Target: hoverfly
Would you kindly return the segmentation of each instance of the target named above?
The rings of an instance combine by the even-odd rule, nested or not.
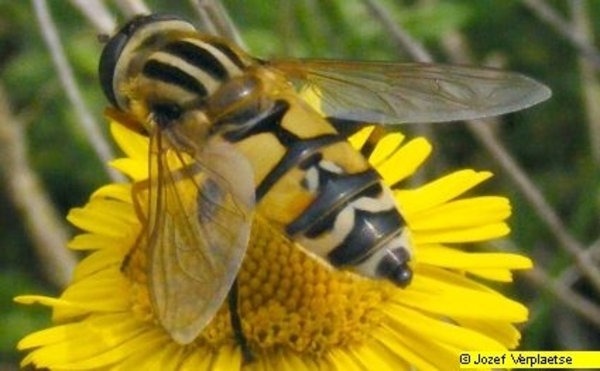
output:
[[[192,24],[175,16],[154,14],[133,19],[109,40],[101,56],[99,72],[103,92],[116,110],[143,124],[145,133],[150,137],[150,175],[144,191],[134,186],[134,200],[142,195],[148,196],[147,229],[148,285],[152,306],[162,326],[177,343],[190,344],[211,320],[230,292],[246,251],[254,212],[258,213],[308,253],[336,268],[348,269],[366,277],[387,279],[404,288],[413,276],[409,264],[412,254],[408,229],[389,188],[361,153],[352,148],[342,133],[354,123],[399,124],[474,119],[516,111],[541,102],[551,96],[548,88],[522,75],[491,69],[443,65],[315,60],[262,60],[251,56],[225,40],[199,33]],[[319,96],[318,110],[298,94],[299,88]]]

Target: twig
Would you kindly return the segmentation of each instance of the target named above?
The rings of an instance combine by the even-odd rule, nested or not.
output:
[[[572,309],[572,310],[591,322],[597,327],[600,328],[600,309],[597,305],[586,298],[576,293],[569,287],[563,284],[559,281],[554,280],[546,274],[544,270],[534,267],[533,269],[522,273],[525,276],[537,285],[544,288],[553,295],[565,306]]]
[[[45,276],[57,287],[65,287],[69,281],[76,262],[72,253],[65,248],[68,237],[65,228],[58,220],[62,220],[52,205],[46,192],[41,183],[29,164],[23,132],[23,126],[11,111],[9,103],[4,88],[0,82],[0,163],[9,195],[21,214],[33,243],[38,259],[42,264]]]
[[[571,255],[577,265],[594,286],[600,293],[600,270],[588,260],[582,258],[585,249],[566,229],[558,216],[523,170],[519,166],[512,156],[495,136],[489,125],[480,125],[473,121],[466,124],[476,137],[498,162],[523,194],[541,219],[546,225],[549,231],[553,234],[565,251]],[[432,61],[433,59],[424,47],[414,47],[420,44],[407,32],[400,26],[396,24],[392,27],[396,30],[390,33],[395,39],[399,34],[403,36],[396,41],[401,45],[406,45],[408,51],[416,61]],[[463,62],[467,60],[467,53],[461,52],[458,47],[447,51],[451,58]],[[373,14],[378,17],[388,13],[384,11],[378,11]],[[375,0],[362,0],[371,7]],[[386,19],[381,19],[382,23],[386,25]],[[419,51],[413,55],[413,50]]]
[[[200,20],[198,29],[203,32],[207,33],[207,34],[223,36],[218,29],[217,25],[214,23],[209,14],[210,12],[206,9],[212,5],[209,2],[200,0],[189,0],[192,7],[195,10],[196,14]]]
[[[467,125],[493,157],[510,177],[520,191],[532,206],[538,216],[544,223],[558,241],[560,246],[574,259],[575,263],[583,273],[597,289],[600,293],[600,271],[589,259],[584,258],[586,250],[568,231],[556,213],[547,202],[539,190],[538,190],[512,156],[498,140],[488,125],[482,125],[475,122],[468,122]]]
[[[104,4],[104,2],[100,0],[71,0],[72,5],[78,9],[94,27],[100,34],[110,34],[115,29],[116,25],[112,15]]]
[[[385,29],[390,35],[391,39],[399,49],[403,49],[407,51],[415,61],[429,63],[433,61],[433,59],[428,51],[405,30],[394,21],[390,16],[390,12],[385,9],[375,0],[363,0],[363,2],[372,15],[379,20]]]
[[[558,278],[561,284],[568,286],[571,286],[577,282],[581,277],[581,272],[575,265],[571,265],[563,270]],[[598,239],[587,248],[583,253],[582,259],[590,260],[593,265],[600,266],[600,239]]]
[[[600,328],[600,307],[586,297],[572,290],[571,285],[574,281],[570,280],[575,276],[580,277],[579,270],[575,268],[571,268],[572,275],[566,275],[565,271],[558,279],[550,276],[544,269],[538,266],[534,266],[532,270],[524,271],[517,274],[522,275],[536,286],[542,288],[551,294],[566,307],[570,308],[577,314],[595,324]],[[512,239],[507,238],[500,240],[496,240],[490,243],[495,249],[508,252],[515,253],[520,250],[514,243]],[[596,253],[600,252],[597,248],[600,247],[600,239],[596,248]],[[532,318],[536,315],[532,307]],[[591,250],[585,250],[590,252],[591,255]]]
[[[211,34],[220,36],[232,41],[239,46],[243,48],[247,48],[237,28],[231,19],[221,2],[217,0],[189,0],[192,7],[195,9],[203,27],[203,31]]]
[[[40,25],[42,35],[49,49],[53,62],[58,73],[62,84],[82,126],[85,134],[92,147],[102,162],[106,172],[113,181],[121,181],[125,178],[113,169],[108,166],[108,162],[115,157],[111,148],[107,143],[99,129],[97,124],[93,117],[86,107],[80,92],[75,82],[73,72],[67,60],[55,26],[52,20],[45,0],[32,0],[36,16]]]
[[[600,70],[600,52],[592,44],[581,39],[576,31],[570,23],[561,16],[543,0],[521,0],[523,4],[527,6],[538,18],[549,25],[559,34],[568,40],[581,54],[587,58],[596,70]]]
[[[600,272],[595,265],[587,259],[583,258],[585,254],[585,247],[570,234],[554,210],[549,204],[536,186],[526,174],[506,148],[502,145],[489,125],[482,125],[470,120],[467,125],[471,131],[506,172],[537,214],[557,240],[562,248],[571,255],[575,263],[600,293]],[[454,41],[451,48],[447,47],[450,43],[444,43],[445,50],[454,62],[468,62],[468,54],[465,50],[464,43]]]
[[[580,56],[578,61],[581,74],[581,79],[583,98],[583,105],[586,116],[590,134],[590,144],[592,155],[596,165],[600,165],[600,105],[597,104],[600,102],[600,85],[594,70],[588,59]],[[569,2],[573,18],[575,36],[587,44],[593,45],[593,34],[590,20],[588,15],[587,2],[578,0]]]
[[[128,17],[132,17],[136,15],[143,14],[149,14],[150,10],[143,0],[119,0],[115,2],[119,7],[125,14]]]

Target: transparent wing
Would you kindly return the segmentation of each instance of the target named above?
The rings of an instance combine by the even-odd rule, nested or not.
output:
[[[284,72],[299,89],[317,96],[320,100],[320,109],[328,116],[345,120],[376,123],[395,124],[409,122],[442,122],[482,118],[506,113],[526,108],[549,98],[552,92],[545,86],[523,75],[496,69],[434,64],[409,63],[353,62],[326,60],[282,60],[271,62],[273,67]]]
[[[199,158],[187,159],[181,154],[161,148],[161,137],[159,133],[155,138],[151,155],[151,181],[149,189],[148,242],[148,277],[151,302],[161,324],[178,343],[187,344],[194,340],[213,317],[224,301],[234,281],[245,254],[248,243],[254,202],[254,189],[253,174],[245,158],[229,146],[208,146]]]

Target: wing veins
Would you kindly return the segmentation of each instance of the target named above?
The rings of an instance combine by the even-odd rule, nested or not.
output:
[[[523,109],[549,98],[550,90],[543,85],[523,75],[496,69],[433,64],[373,62],[350,62],[327,60],[282,60],[271,62],[273,67],[282,71],[302,90],[308,90],[320,97],[320,108],[327,116],[349,121],[361,121],[389,124],[397,124],[407,122],[444,122],[489,117]]]

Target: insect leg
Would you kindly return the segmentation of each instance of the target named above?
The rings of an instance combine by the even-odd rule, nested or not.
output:
[[[120,271],[125,274],[128,269],[132,256],[137,248],[142,244],[147,244],[148,223],[148,219],[143,210],[142,206],[141,193],[149,191],[150,184],[147,180],[135,182],[133,185],[131,192],[134,210],[142,227],[141,231],[136,238],[136,240],[132,248],[126,253],[120,266]]]
[[[252,362],[255,358],[249,346],[246,338],[244,334],[242,329],[241,320],[238,309],[238,293],[237,278],[233,284],[229,292],[228,297],[228,303],[230,315],[230,319],[233,330],[235,340],[239,345],[241,349],[244,363],[248,363]]]

